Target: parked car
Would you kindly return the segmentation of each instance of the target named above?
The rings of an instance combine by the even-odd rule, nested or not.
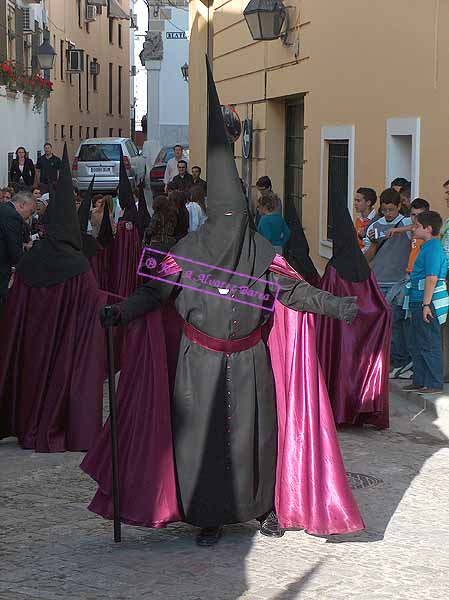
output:
[[[174,151],[173,147],[162,147],[155,160],[149,175],[151,189],[153,196],[164,192],[165,185],[164,178],[166,167],[169,160],[174,157]],[[183,154],[184,157],[187,162],[189,161],[189,147],[184,147]]]
[[[81,192],[86,191],[94,174],[95,175],[94,192],[114,192],[119,184],[120,162],[120,146],[123,151],[125,168],[133,188],[145,179],[145,159],[130,138],[116,137],[118,138],[107,137],[105,138],[93,138],[84,140],[80,145],[74,157],[72,168],[73,185],[76,190]]]

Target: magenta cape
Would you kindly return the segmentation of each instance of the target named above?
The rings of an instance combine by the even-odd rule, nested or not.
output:
[[[129,222],[120,222],[117,227],[117,233],[111,248],[111,252],[109,278],[109,284],[108,288],[102,288],[124,297],[131,295],[135,290],[138,284],[138,277],[137,272],[140,259],[141,247],[139,234],[137,226]]]
[[[316,355],[314,317],[310,314],[295,312],[277,303],[268,343],[275,378],[278,416],[278,454],[275,502],[281,527],[302,528],[313,534],[347,533],[363,529],[364,525],[347,480],[327,392]],[[162,322],[162,313],[158,311],[137,320],[130,325],[127,341],[127,361],[123,363],[118,392],[119,466],[122,522],[151,527],[160,527],[181,519],[177,503],[170,417],[170,403],[165,336],[176,335],[173,327],[171,335]],[[108,422],[95,445],[86,456],[80,467],[98,482],[99,488],[89,507],[94,512],[108,518],[112,517],[110,443]],[[276,256],[271,270],[301,280],[299,276],[280,256]],[[179,317],[178,335],[182,321]]]
[[[0,325],[0,437],[17,436],[21,447],[41,452],[86,451],[93,443],[102,428],[102,392],[106,372],[105,355],[105,336],[98,319],[98,311],[107,301],[107,294],[99,292],[92,273],[87,272],[48,288],[32,288],[25,285],[17,275],[8,296],[5,318]]]
[[[334,267],[329,264],[321,281],[321,288],[338,296],[358,296],[359,313],[353,324],[349,326],[343,322],[320,316],[317,320],[318,355],[327,385],[336,424],[370,424],[386,429],[389,425],[389,378],[391,323],[391,310],[379,288],[373,272],[366,281],[356,283],[342,279]]]

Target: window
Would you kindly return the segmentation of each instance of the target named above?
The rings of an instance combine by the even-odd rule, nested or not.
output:
[[[64,40],[60,40],[60,79],[63,80],[64,80],[64,58],[65,54],[64,49]]]
[[[78,97],[79,111],[82,112],[82,75],[80,72],[78,75]]]
[[[106,143],[89,143],[87,144],[83,144],[79,153],[79,160],[87,162],[94,161],[120,161],[120,144]]]
[[[97,92],[97,76],[95,73],[93,76],[93,91],[96,92]],[[93,58],[93,63],[96,64],[97,64],[97,58]]]
[[[122,26],[120,23],[118,26],[118,44],[121,49],[122,47]]]
[[[76,0],[77,2],[78,21],[78,24],[81,29],[82,27],[82,13],[81,0]]]
[[[86,138],[90,138],[90,128],[88,127],[86,127]]]
[[[386,187],[389,187],[392,180],[397,177],[403,177],[412,182],[412,198],[419,197],[420,153],[420,117],[412,118],[392,118],[387,120],[387,126],[386,141],[387,145],[386,152]]]
[[[70,138],[71,140],[75,139],[73,137],[73,125],[70,125],[70,130],[69,128],[70,134]]]
[[[113,64],[109,62],[109,72],[108,93],[108,114],[112,115],[113,109]]]
[[[118,133],[118,137],[122,137],[122,130],[123,129],[119,128]]]
[[[90,77],[89,68],[89,55],[86,55],[86,104],[86,111],[89,111],[89,75]]]
[[[79,126],[79,139],[81,140],[83,139],[82,132],[82,126]]]
[[[114,43],[113,37],[114,31],[114,21],[111,17],[109,20],[109,43],[112,44]]]
[[[328,192],[327,219],[327,239],[332,241],[334,224],[333,207],[334,203],[343,203],[347,202],[348,192],[348,172],[349,142],[346,140],[335,140],[328,143],[328,177],[327,188]]]
[[[69,82],[71,86],[73,86],[73,82],[72,75],[71,73],[69,76]]]
[[[98,127],[94,127],[93,130],[93,137],[96,138],[98,137]]]
[[[327,258],[332,256],[332,233],[333,219],[331,207],[333,202],[345,202],[351,215],[353,210],[354,172],[355,126],[336,126],[322,127],[321,134],[321,171],[320,194],[320,255]]]
[[[118,69],[118,112],[120,116],[122,113],[122,66],[119,66]]]
[[[114,137],[113,134],[113,128],[109,128],[109,137]]]
[[[54,140],[57,140],[57,124],[54,124]]]
[[[60,128],[61,130],[61,139],[65,139],[65,126],[63,125],[62,124]]]

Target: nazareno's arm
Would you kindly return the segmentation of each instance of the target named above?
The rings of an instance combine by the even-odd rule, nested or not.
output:
[[[268,280],[279,285],[279,291],[278,300],[287,307],[297,311],[310,312],[327,316],[343,320],[347,318],[348,299],[335,296],[327,292],[315,288],[305,281],[301,281],[288,277],[269,272]],[[274,293],[275,287],[270,285],[270,292]]]
[[[127,324],[135,319],[159,308],[166,302],[174,290],[180,289],[172,283],[179,281],[181,273],[175,273],[164,278],[166,282],[150,279],[125,300],[118,304],[121,312],[121,324]]]

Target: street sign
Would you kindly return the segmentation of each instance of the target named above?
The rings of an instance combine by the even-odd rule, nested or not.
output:
[[[187,37],[186,32],[177,31],[175,32],[166,32],[166,39],[183,39],[181,40],[187,39]]]
[[[252,121],[249,119],[245,119],[243,125],[242,148],[243,157],[248,160],[251,154],[252,138]]]

